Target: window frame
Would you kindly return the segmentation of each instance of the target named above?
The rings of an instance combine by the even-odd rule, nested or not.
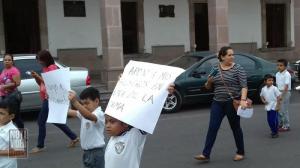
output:
[[[63,9],[64,17],[87,17],[86,12],[86,5],[85,0],[63,0]],[[77,12],[74,12],[74,10],[70,12],[69,10],[68,12],[68,10],[70,6],[71,5],[67,3],[73,3],[74,6],[76,2],[77,3],[80,3],[75,5],[78,5],[76,6],[77,8]],[[78,11],[79,7],[82,8],[79,10],[83,13],[79,13]],[[82,3],[84,4],[79,4]],[[80,5],[81,5],[83,6],[79,6]]]
[[[261,0],[261,8],[262,26],[262,50],[266,50],[264,51],[271,50],[279,50],[283,49],[292,48],[293,46],[292,31],[291,26],[292,28],[291,15],[291,0]],[[270,48],[268,47],[267,36],[267,25],[266,6],[268,4],[285,4],[286,8],[285,19],[285,30],[284,34],[285,38],[285,43],[286,43],[285,47],[276,47]]]

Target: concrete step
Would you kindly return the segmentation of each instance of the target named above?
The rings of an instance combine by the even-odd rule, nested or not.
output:
[[[107,85],[103,83],[92,82],[91,86],[97,88],[99,90],[100,94],[100,103],[103,110],[105,110],[106,107],[111,96],[112,92],[113,91],[108,91],[107,89]]]

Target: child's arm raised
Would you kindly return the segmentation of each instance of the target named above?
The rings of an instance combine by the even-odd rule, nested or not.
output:
[[[71,117],[76,117],[77,115],[77,111],[75,110],[69,109],[68,112],[68,116]]]
[[[95,115],[84,107],[85,106],[82,106],[76,98],[76,93],[74,91],[70,91],[69,94],[69,99],[74,107],[78,110],[81,115],[85,118],[92,121],[97,122],[97,116]]]

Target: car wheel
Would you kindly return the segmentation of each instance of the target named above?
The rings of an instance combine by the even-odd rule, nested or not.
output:
[[[169,94],[164,104],[162,111],[164,113],[174,113],[178,111],[181,107],[182,103],[182,98],[180,94],[176,89],[175,92],[173,94]]]

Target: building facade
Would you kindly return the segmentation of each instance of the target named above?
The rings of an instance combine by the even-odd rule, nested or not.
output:
[[[216,52],[221,46],[230,45],[236,50],[251,53],[267,59],[274,60],[283,57],[291,61],[299,59],[300,49],[300,2],[296,0],[176,0],[26,0],[25,2],[17,0],[0,0],[0,51],[16,53],[35,53],[39,50],[47,48],[55,56],[69,65],[88,66],[93,73],[101,73],[102,80],[106,82],[111,90],[114,86],[118,75],[123,69],[125,63],[124,58],[129,55],[135,55],[139,57],[144,57],[145,53],[149,53],[155,58],[163,62],[187,52],[208,50]]]

